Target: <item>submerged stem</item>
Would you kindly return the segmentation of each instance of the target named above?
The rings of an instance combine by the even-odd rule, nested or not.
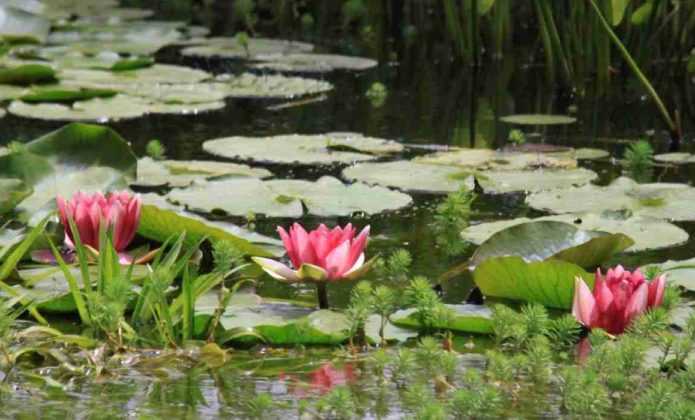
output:
[[[319,309],[328,309],[329,307],[327,290],[326,283],[324,282],[317,282],[316,286],[317,288],[317,296],[319,305]]]

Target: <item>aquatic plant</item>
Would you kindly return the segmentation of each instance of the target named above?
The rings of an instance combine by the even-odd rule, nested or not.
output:
[[[629,171],[636,175],[640,175],[640,173],[645,171],[652,167],[654,163],[653,159],[654,151],[650,143],[646,140],[640,140],[629,145],[626,149],[623,156],[625,164]]]
[[[322,223],[318,228],[308,233],[301,224],[295,223],[288,232],[283,227],[278,227],[278,232],[283,241],[285,248],[293,266],[294,270],[286,265],[272,259],[257,257],[252,258],[267,273],[275,279],[285,282],[294,282],[311,281],[317,283],[319,308],[328,308],[328,302],[326,288],[326,282],[357,278],[370,268],[371,263],[365,263],[364,251],[369,236],[370,226],[365,227],[356,237],[357,230],[350,223],[344,227],[336,226],[332,230]]]
[[[456,256],[462,254],[469,249],[470,244],[460,239],[460,233],[469,226],[469,222],[472,211],[472,206],[477,198],[477,194],[465,188],[459,190],[451,193],[435,208],[433,229],[434,227],[437,246],[448,256]]]
[[[377,108],[383,106],[388,96],[388,91],[385,85],[379,82],[374,82],[365,93],[365,95],[370,101],[373,106]]]
[[[665,284],[665,275],[660,276],[649,282],[639,270],[632,272],[625,270],[621,265],[609,270],[604,278],[599,268],[596,273],[593,294],[582,278],[575,278],[575,291],[572,311],[575,318],[588,328],[601,328],[612,334],[622,334],[635,317],[643,313],[648,309],[660,306],[663,300]]]
[[[162,160],[166,158],[166,149],[162,143],[158,140],[154,139],[149,141],[146,145],[146,155],[155,160]]]

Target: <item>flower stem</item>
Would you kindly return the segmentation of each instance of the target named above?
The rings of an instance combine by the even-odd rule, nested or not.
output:
[[[327,309],[329,308],[327,288],[325,282],[317,282],[316,286],[317,288],[317,296],[319,305],[319,309]]]

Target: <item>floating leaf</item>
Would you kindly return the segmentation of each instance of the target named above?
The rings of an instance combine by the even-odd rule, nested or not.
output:
[[[49,33],[51,25],[50,21],[43,17],[33,13],[13,7],[4,5],[0,7],[0,37],[6,41],[15,42],[19,41],[41,43],[45,42]]]
[[[646,217],[607,213],[601,214],[585,213],[583,214],[569,214],[549,216],[533,219],[521,218],[491,222],[470,226],[462,232],[462,239],[478,244],[482,243],[495,233],[516,225],[533,221],[555,221],[573,224],[577,227],[586,230],[592,230],[614,233],[622,233],[635,241],[634,245],[628,248],[625,252],[636,252],[666,248],[687,242],[689,237],[688,233],[679,227],[667,222]]]
[[[630,238],[623,234],[610,234],[603,232],[581,230],[571,224],[553,221],[538,221],[513,226],[500,231],[494,234],[479,247],[471,258],[471,265],[476,266],[488,259],[496,257],[517,256],[528,262],[541,261],[552,258],[570,262],[586,268],[593,268],[599,265],[615,254],[623,251],[634,243]]]
[[[520,125],[564,125],[576,123],[576,118],[568,116],[562,115],[538,114],[518,114],[516,115],[512,115],[501,117],[500,121],[511,124]]]
[[[397,188],[403,190],[415,192],[438,193],[447,193],[460,190],[462,188],[472,190],[474,186],[474,173],[465,171],[457,167],[420,163],[409,161],[395,161],[393,162],[376,162],[358,163],[343,170],[342,177],[346,179],[359,181],[372,185],[378,185]]]
[[[325,176],[315,182],[299,180],[279,180],[263,181],[256,179],[233,179],[198,183],[184,189],[177,189],[170,192],[168,196],[171,201],[183,204],[190,210],[210,213],[221,212],[232,215],[245,216],[250,212],[271,217],[300,217],[303,213],[303,204],[307,209],[308,213],[317,216],[349,216],[355,213],[377,214],[389,210],[395,210],[410,205],[412,199],[405,194],[379,187],[372,187],[359,183],[347,185],[332,177]]]
[[[517,256],[488,258],[478,265],[473,273],[474,282],[486,296],[538,303],[552,308],[567,309],[571,308],[574,291],[574,277],[582,277],[589,287],[593,287],[594,277],[577,265],[565,261],[554,259],[542,261],[528,262]]]
[[[641,267],[640,270],[644,272],[653,268],[658,269],[660,273],[667,273],[667,283],[683,288],[690,292],[695,292],[695,258],[685,260],[671,260],[658,264],[651,264]]]
[[[381,155],[395,154],[403,151],[403,146],[399,143],[383,139],[368,137],[353,133],[328,133],[323,135],[285,135],[265,137],[232,137],[210,140],[203,143],[203,150],[216,156],[234,159],[250,160],[267,163],[303,164],[353,163],[351,162],[377,159]]]
[[[695,163],[695,156],[689,153],[681,152],[676,152],[672,153],[667,153],[654,155],[654,160],[658,162],[668,163],[675,164],[684,164]]]
[[[510,170],[561,169],[572,169],[577,167],[577,161],[569,154],[552,154],[497,151],[488,149],[459,149],[457,150],[435,153],[415,158],[413,162],[475,168],[479,170],[493,170],[497,171]]]
[[[467,304],[462,304],[458,305],[445,305],[454,312],[454,316],[450,323],[432,325],[437,329],[445,329],[461,333],[491,334],[493,332],[492,327],[492,313],[487,306]],[[395,325],[408,328],[420,329],[422,326],[414,315],[416,310],[412,308],[398,311],[391,316],[391,320]]]
[[[291,77],[279,75],[262,75],[260,76],[249,73],[245,73],[240,75],[220,75],[215,78],[216,83],[216,89],[225,93],[227,96],[237,98],[282,98],[289,99],[311,95],[316,95],[333,90],[333,85],[327,81],[298,77]]]
[[[263,62],[251,65],[252,69],[253,68],[283,72],[316,73],[324,73],[336,70],[344,70],[363,71],[377,66],[378,62],[368,58],[330,54],[305,54],[293,53],[295,54],[273,55],[264,55],[257,58]]]
[[[55,102],[55,103],[80,101],[95,98],[107,98],[116,95],[116,91],[108,89],[97,89],[75,88],[56,86],[50,86],[48,87],[35,88],[20,97],[21,101],[30,103],[49,102]]]
[[[606,150],[591,148],[579,148],[574,150],[574,155],[577,160],[597,160],[606,158],[610,157],[610,153]]]
[[[478,177],[478,181],[485,192],[490,193],[507,193],[519,191],[532,192],[562,189],[568,187],[585,185],[596,179],[599,176],[594,172],[590,170],[582,168],[576,168],[574,169],[568,169],[546,170],[544,169],[534,170],[485,171]]]
[[[246,47],[235,38],[216,37],[218,38],[212,38],[202,39],[200,43],[205,45],[192,46],[181,50],[181,54],[185,56],[208,57],[233,58],[243,58],[256,59],[260,56],[275,55],[309,52],[313,50],[313,45],[301,42],[262,38],[249,38]]]
[[[35,64],[28,64],[9,68],[4,68],[0,69],[0,83],[5,84],[25,86],[42,83],[53,82],[56,80],[56,75],[54,70],[50,66]]]
[[[138,178],[132,185],[145,186],[160,186],[183,187],[190,185],[193,181],[224,177],[241,177],[266,178],[273,175],[270,171],[260,168],[253,168],[247,165],[224,162],[194,160],[190,161],[177,161],[173,160],[157,161],[145,156],[138,161]]]

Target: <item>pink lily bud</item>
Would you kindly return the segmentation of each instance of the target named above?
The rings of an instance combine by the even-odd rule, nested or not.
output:
[[[660,306],[663,301],[665,282],[665,276],[661,275],[649,283],[638,269],[633,272],[626,271],[621,265],[613,269],[609,269],[605,277],[597,270],[593,293],[581,278],[575,278],[575,291],[572,312],[575,318],[587,328],[600,328],[612,334],[621,334],[637,316],[643,313],[649,308]]]

